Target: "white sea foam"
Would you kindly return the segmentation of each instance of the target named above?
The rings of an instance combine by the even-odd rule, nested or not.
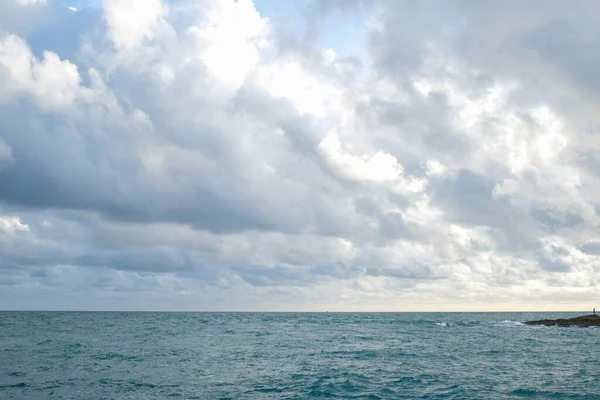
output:
[[[445,322],[440,322],[442,323],[436,323],[436,325],[445,327],[448,326],[449,326],[449,324]]]
[[[526,325],[519,321],[508,320],[504,320],[495,324],[495,325],[500,326],[524,326]]]

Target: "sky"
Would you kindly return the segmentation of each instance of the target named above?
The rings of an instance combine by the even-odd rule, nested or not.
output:
[[[317,311],[534,311],[589,310],[598,306],[600,239],[600,77],[600,3],[593,1],[502,1],[301,0],[293,2],[263,0],[0,0],[0,309],[19,310]]]

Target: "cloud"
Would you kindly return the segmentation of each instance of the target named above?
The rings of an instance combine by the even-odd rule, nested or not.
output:
[[[0,168],[4,166],[5,167],[13,161],[12,152],[12,148],[5,143],[5,141],[0,138]]]
[[[123,50],[130,50],[142,44],[142,41],[152,39],[156,29],[166,11],[165,7],[160,0],[103,0],[103,10],[108,29],[108,36],[117,48]]]
[[[580,248],[580,250],[584,253],[589,254],[596,255],[600,254],[600,243],[596,242],[590,242],[583,244]]]
[[[3,218],[0,218],[0,229],[6,234],[13,234],[19,232],[28,231],[29,227],[25,224],[17,217],[7,217]]]
[[[22,35],[27,34],[44,25],[48,20],[52,20],[54,16],[53,9],[46,1],[24,0],[8,0],[0,3],[0,33],[12,33]]]
[[[0,96],[7,97],[20,97],[20,95],[32,95],[42,108],[67,109],[71,107],[78,96],[81,78],[78,72],[77,66],[67,61],[60,60],[57,54],[50,52],[45,52],[42,60],[35,59],[25,41],[14,35],[8,35],[0,39],[0,65],[3,69],[2,81],[3,85]]]
[[[42,5],[46,4],[46,0],[17,0],[17,4],[24,6],[35,5]]]
[[[0,5],[0,250],[0,299],[11,308],[68,308],[70,303],[91,309],[224,309],[281,310],[518,309],[546,306],[567,309],[581,306],[598,287],[597,241],[597,83],[592,73],[598,60],[587,56],[597,43],[596,3],[581,1],[569,7],[545,2],[483,4],[455,1],[411,4],[385,0],[374,2],[309,2],[289,18],[257,9],[251,1],[138,1],[104,0],[100,9],[84,8],[75,13],[54,1],[25,7],[15,2]],[[344,17],[365,22],[358,36],[329,40]],[[324,47],[324,43],[343,42],[343,49]]]

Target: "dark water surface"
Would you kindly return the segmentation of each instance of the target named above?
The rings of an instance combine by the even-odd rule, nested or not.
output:
[[[303,399],[336,398],[363,399],[600,399],[600,329],[580,328],[532,327],[518,324],[521,320],[575,316],[579,314],[565,313],[526,314],[522,313],[320,313],[80,313],[0,312],[0,399]]]

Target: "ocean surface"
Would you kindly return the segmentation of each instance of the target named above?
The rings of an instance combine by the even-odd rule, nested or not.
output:
[[[332,398],[361,399],[600,399],[600,329],[585,328],[532,327],[519,324],[521,320],[576,316],[580,313],[114,313],[4,312],[0,314],[0,399],[309,399]]]

